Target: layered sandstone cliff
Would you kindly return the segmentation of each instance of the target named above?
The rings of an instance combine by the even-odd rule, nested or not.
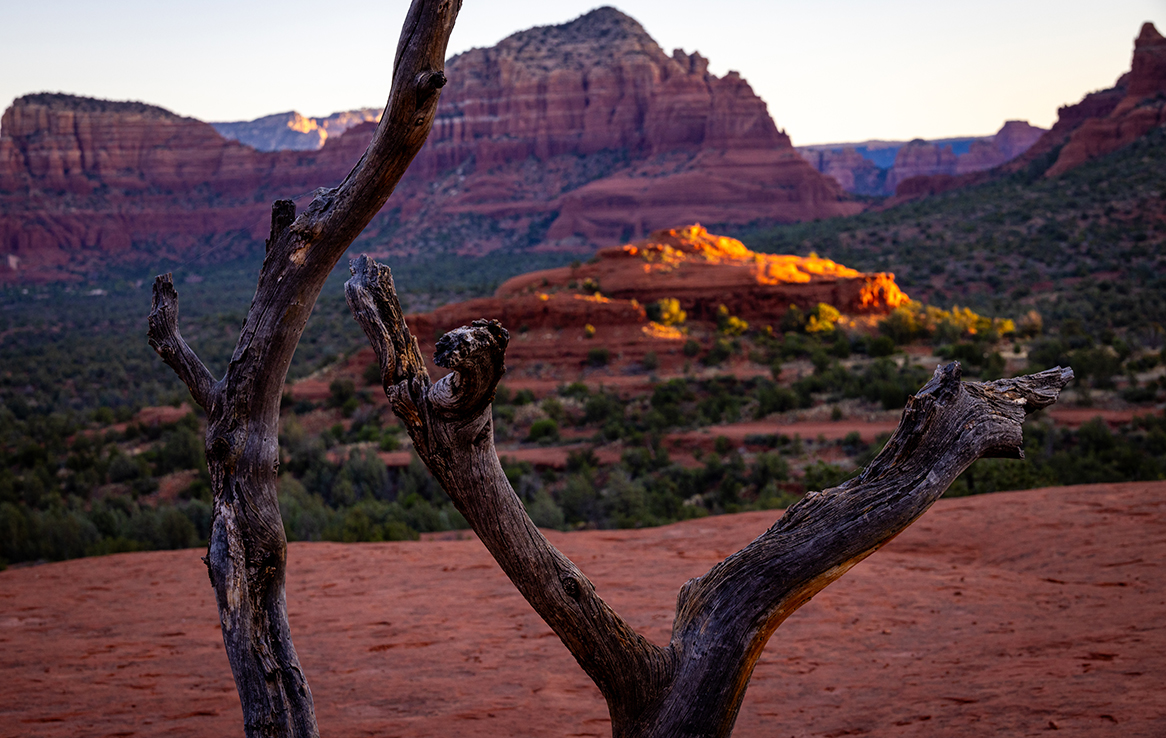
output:
[[[262,243],[271,200],[339,181],[355,159],[350,149],[338,144],[317,152],[262,153],[221,137],[210,125],[149,105],[98,100],[58,94],[22,96],[0,117],[0,253],[10,256],[7,269],[0,269],[0,280],[68,278],[124,261],[182,260],[196,254],[222,259],[240,255]]]
[[[854,213],[862,206],[847,200],[842,189],[799,157],[745,80],[734,72],[717,78],[699,54],[665,54],[637,22],[612,8],[601,8],[563,25],[536,28],[513,35],[492,48],[471,50],[448,61],[446,86],[431,137],[381,215],[372,224],[357,247],[376,254],[429,253],[442,250],[475,255],[499,249],[564,248],[585,251],[698,218],[714,223],[786,222]],[[17,269],[0,267],[0,280],[59,278],[100,268],[115,251],[117,259],[157,262],[161,258],[227,258],[262,244],[271,200],[290,196],[303,206],[315,187],[337,185],[360,156],[377,126],[369,120],[328,139],[319,150],[262,152],[222,137],[210,125],[151,106],[44,94],[21,97],[5,112],[0,128],[0,250]]]

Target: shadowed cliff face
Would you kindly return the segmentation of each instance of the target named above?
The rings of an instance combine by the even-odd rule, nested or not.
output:
[[[1020,120],[1010,120],[994,135],[986,137],[932,141],[918,139],[907,142],[870,141],[861,143],[803,147],[798,151],[818,170],[833,178],[848,192],[865,195],[892,195],[898,184],[908,179],[924,176],[965,174],[994,168],[1019,156],[1031,147],[1046,131]],[[884,151],[895,158],[891,164],[884,169],[870,156],[885,157]]]
[[[800,158],[770,118],[765,105],[737,73],[714,77],[699,53],[666,55],[636,21],[612,8],[601,8],[563,25],[536,28],[513,35],[492,48],[472,50],[450,59],[438,117],[429,141],[380,216],[370,226],[355,248],[384,256],[455,251],[467,255],[532,248],[586,251],[698,219],[715,223],[788,222],[858,212],[839,186]],[[0,255],[0,282],[68,278],[123,261],[153,262],[197,256],[221,260],[258,247],[267,232],[270,201],[291,196],[303,208],[316,187],[337,185],[357,160],[375,132],[375,121],[361,124],[328,139],[320,150],[261,152],[221,137],[210,125],[151,106],[46,94],[21,97],[5,112],[0,129]]]

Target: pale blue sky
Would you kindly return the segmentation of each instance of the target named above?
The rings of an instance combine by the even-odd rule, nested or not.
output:
[[[884,138],[932,138],[993,132],[1007,119],[1017,118],[1048,127],[1060,105],[1075,102],[1086,92],[1110,86],[1129,66],[1133,38],[1147,19],[1166,32],[1166,0],[967,0],[963,2],[826,0],[624,0],[613,5],[638,19],[667,52],[677,47],[709,57],[714,74],[737,69],[768,104],[775,121],[799,144]],[[146,0],[0,0],[0,106],[27,92],[58,91],[105,98],[141,100],[206,120],[239,120],[292,109],[311,115],[382,104],[387,96],[390,64],[407,1],[205,0],[199,3]],[[466,0],[451,42],[451,53],[493,43],[523,28],[566,21],[601,4],[593,1]]]

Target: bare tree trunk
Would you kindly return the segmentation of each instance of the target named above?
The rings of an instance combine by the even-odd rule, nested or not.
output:
[[[491,407],[495,389],[503,373],[508,334],[497,321],[480,320],[446,334],[438,341],[435,362],[453,373],[431,384],[416,343],[404,321],[389,270],[362,256],[353,262],[346,292],[351,309],[378,354],[385,391],[395,412],[404,421],[418,453],[516,587],[556,633],[606,698],[615,736],[729,736],[756,661],[773,631],[795,610],[918,518],[974,460],[983,456],[1023,457],[1021,424],[1026,414],[1052,403],[1073,372],[1060,368],[1029,376],[986,383],[961,383],[958,363],[936,369],[933,379],[908,401],[900,425],[879,456],[858,477],[838,487],[806,495],[761,536],[680,590],[671,641],[666,648],[654,645],[634,630],[600,598],[584,574],[541,535],[507,481],[494,447]]]
[[[273,203],[271,232],[255,295],[225,376],[217,381],[179,335],[177,294],[169,274],[157,277],[148,335],[151,345],[184,382],[208,416],[206,450],[214,497],[214,516],[206,563],[217,600],[226,650],[240,696],[247,736],[318,736],[312,698],[290,637],[285,600],[286,541],[277,499],[279,405],[289,363],[326,278],[345,251],[383,205],[429,134],[442,85],[447,42],[461,4],[460,0],[412,0],[394,59],[392,87],[386,109],[368,150],[338,188],[320,188],[305,212],[297,216],[294,202],[284,199]]]

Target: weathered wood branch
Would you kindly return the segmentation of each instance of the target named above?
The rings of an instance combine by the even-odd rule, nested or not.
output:
[[[507,480],[495,450],[490,402],[505,369],[503,361],[509,335],[497,322],[483,320],[445,334],[438,343],[435,363],[454,371],[432,385],[398,306],[389,269],[363,256],[351,263],[353,275],[345,286],[350,309],[370,339],[380,361],[385,391],[395,412],[402,418],[418,453],[520,592],[555,632],[604,694],[616,726],[634,722],[643,704],[659,698],[673,668],[670,653],[639,635],[596,594],[594,586],[568,558],[550,544],[530,519]],[[410,348],[404,353],[396,353],[401,346]]]
[[[932,379],[908,402],[897,429],[876,459],[857,477],[836,488],[811,493],[788,510],[768,531],[701,577],[686,583],[680,592],[671,646],[682,666],[655,720],[668,725],[701,726],[698,735],[725,736],[730,732],[754,666],[767,641],[781,622],[818,592],[889,541],[924,513],[971,463],[985,455],[1023,458],[1021,425],[1027,413],[1051,404],[1073,375],[1070,369],[1056,369],[1028,376],[985,383],[962,383],[958,362],[937,369]],[[682,695],[702,695],[699,703],[686,702]]]
[[[150,345],[175,372],[187,387],[195,401],[206,410],[211,406],[215,380],[207,368],[181,336],[178,327],[178,295],[174,288],[171,273],[157,277],[153,290],[152,308],[148,321],[148,340]]]
[[[590,581],[537,530],[505,477],[494,446],[490,401],[503,372],[508,333],[496,322],[483,320],[446,334],[439,342],[434,362],[453,371],[432,385],[398,304],[389,270],[362,256],[351,264],[353,275],[345,286],[350,308],[378,353],[386,395],[407,427],[419,454],[515,586],[553,630],[599,688],[610,708],[614,736],[729,736],[755,663],[770,636],[782,621],[824,587],[897,535],[934,503],[965,468],[982,455],[1022,457],[1021,424],[1026,414],[1052,403],[1073,373],[1062,368],[1020,378],[980,384],[961,382],[958,363],[939,368],[930,382],[909,400],[898,428],[881,453],[859,477],[839,487],[808,494],[759,538],[680,590],[671,643],[663,649],[639,635],[597,595]]]
[[[277,499],[279,405],[289,363],[324,283],[338,260],[383,205],[427,138],[436,113],[448,40],[461,4],[459,0],[413,0],[395,54],[391,93],[370,147],[338,188],[320,188],[306,210],[297,216],[294,202],[284,199],[273,203],[270,236],[255,295],[224,378],[217,384],[177,333],[177,298],[169,274],[157,278],[149,335],[151,344],[183,380],[208,413],[207,458],[214,495],[214,517],[206,561],[218,604],[226,649],[242,703],[246,733],[250,736],[318,736],[311,694],[297,658],[288,627],[285,597],[286,542]]]

